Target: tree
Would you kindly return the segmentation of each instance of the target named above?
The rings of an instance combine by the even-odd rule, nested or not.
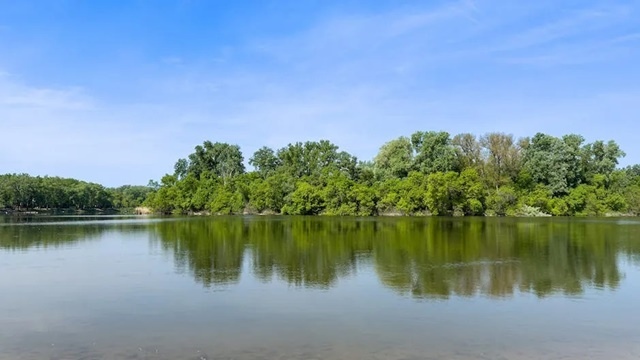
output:
[[[487,202],[486,206],[488,211],[500,216],[508,215],[514,208],[517,203],[517,195],[515,191],[512,187],[508,186],[504,186],[490,192],[487,198]]]
[[[616,142],[611,140],[606,143],[602,141],[596,141],[592,144],[585,146],[584,150],[586,160],[585,168],[586,175],[589,179],[596,174],[602,174],[607,177],[611,175],[618,164],[618,159],[627,155],[621,149]]]
[[[509,134],[497,133],[489,133],[480,137],[480,143],[485,152],[485,175],[491,185],[497,189],[501,186],[511,183],[516,177],[518,173],[520,165],[520,152],[518,148],[515,144],[513,136]]]
[[[564,152],[565,150],[564,159],[567,164],[567,184],[569,188],[573,188],[586,181],[586,177],[584,165],[584,161],[585,153],[583,149],[584,138],[582,136],[574,134],[570,134],[562,137],[562,139],[566,146],[565,145]]]
[[[202,145],[195,146],[195,152],[189,155],[189,164],[187,172],[193,174],[199,179],[204,172],[211,172],[222,179],[225,183],[234,176],[244,173],[245,169],[243,163],[244,159],[240,150],[239,146],[216,142],[205,141]]]
[[[273,149],[269,148],[265,146],[257,150],[254,154],[249,160],[249,164],[253,166],[260,175],[264,178],[273,173],[281,166],[281,161],[276,155]]]
[[[357,205],[354,198],[353,200],[351,190],[353,186],[353,182],[345,174],[336,174],[328,179],[327,183],[323,190],[323,201],[326,208],[325,212],[330,215],[355,215],[357,211]]]
[[[322,195],[320,189],[306,182],[299,182],[296,187],[296,189],[291,195],[291,202],[283,207],[283,213],[293,215],[317,215],[324,209],[324,205]]]
[[[473,168],[482,169],[483,165],[482,150],[480,142],[477,140],[475,135],[468,133],[463,133],[455,136],[452,140],[452,144],[455,148],[458,166],[461,169]]]
[[[456,152],[450,141],[449,133],[445,132],[433,132],[435,131],[423,132],[419,131],[411,135],[411,141],[415,154],[414,169],[422,172],[425,174],[430,174],[436,172],[444,172],[456,170]]]
[[[382,178],[394,177],[399,178],[403,178],[407,176],[413,165],[413,149],[410,139],[406,137],[402,137],[385,143],[380,149],[374,160],[374,165],[375,171],[379,173]]]
[[[398,183],[395,190],[398,194],[396,208],[405,214],[419,214],[427,212],[428,208],[427,202],[428,180],[428,175],[421,172],[413,171]]]
[[[245,174],[239,146],[207,141],[196,147],[194,153],[176,163],[173,174],[163,177],[162,184],[150,183],[145,203],[162,212],[186,212],[208,210],[215,213],[259,212],[310,215],[361,215],[390,214],[479,215],[483,214],[536,216],[549,215],[597,215],[639,211],[640,165],[617,170],[618,159],[625,154],[614,141],[585,144],[582,136],[574,134],[557,137],[541,133],[516,141],[511,134],[489,133],[479,137],[466,133],[450,138],[448,132],[418,131],[410,137],[399,137],[384,144],[372,161],[359,162],[357,158],[327,140],[292,143],[276,151],[267,147],[258,148],[249,161],[255,170]],[[143,192],[129,195],[126,189],[104,191],[91,184],[71,182],[59,188],[53,180],[16,175],[0,181],[0,203],[16,207],[25,207],[66,203],[76,207],[105,206],[109,201],[120,206],[140,202]]]
[[[331,174],[333,172],[342,172],[352,178],[356,175],[357,165],[357,159],[345,152],[338,152],[338,146],[326,140],[322,140],[318,142],[309,141],[304,143],[298,142],[287,146],[277,151],[277,156],[284,172],[295,178],[307,178],[306,180],[316,183],[325,175]]]
[[[537,133],[523,149],[523,155],[524,167],[531,176],[534,182],[547,185],[554,195],[562,195],[568,193],[570,189],[567,179],[569,172],[569,164],[567,160],[568,149],[566,144],[561,139],[545,134]]]
[[[476,169],[472,168],[469,168],[460,173],[458,180],[459,185],[458,186],[461,193],[462,201],[461,205],[463,213],[466,215],[482,215],[484,212],[485,191],[479,175]]]
[[[189,163],[187,159],[182,158],[178,160],[174,166],[174,174],[176,178],[181,179],[185,177],[188,173],[189,167]]]
[[[433,215],[452,215],[456,207],[461,208],[462,198],[461,190],[459,187],[458,174],[454,172],[448,172],[444,173],[440,172],[436,172],[429,175],[427,183],[426,202],[428,208]]]

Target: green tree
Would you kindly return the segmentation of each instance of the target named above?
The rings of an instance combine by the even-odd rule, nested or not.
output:
[[[458,179],[458,174],[454,172],[449,172],[445,173],[439,172],[429,174],[427,181],[427,189],[425,201],[428,208],[433,215],[452,215],[457,207],[462,212],[462,195]]]
[[[512,180],[516,178],[520,168],[520,149],[516,146],[513,135],[500,133],[489,133],[480,137],[480,143],[485,153],[485,175],[489,183],[495,188],[512,183]]]
[[[615,141],[611,140],[606,143],[602,141],[597,141],[584,147],[585,156],[588,160],[586,161],[585,170],[587,178],[590,179],[597,174],[602,174],[608,177],[612,174],[618,164],[619,158],[626,156]]]
[[[418,131],[411,135],[411,141],[415,152],[414,169],[420,171],[425,174],[430,174],[436,172],[444,172],[456,170],[456,151],[447,132],[438,132],[432,131],[424,132]]]
[[[187,172],[193,174],[199,179],[204,172],[211,172],[222,179],[225,183],[234,176],[244,173],[245,169],[243,163],[244,159],[240,150],[239,146],[216,142],[206,141],[201,145],[195,146],[195,152],[189,155],[189,163]]]
[[[482,169],[484,164],[482,153],[482,148],[480,143],[477,139],[475,135],[468,133],[457,134],[452,140],[452,143],[455,149],[457,158],[457,162],[460,169],[474,168],[475,169]]]
[[[273,149],[265,146],[257,150],[254,154],[249,160],[249,164],[253,166],[256,170],[262,177],[266,177],[269,175],[274,173],[281,165],[281,161],[276,155]]]
[[[399,178],[405,178],[411,170],[413,165],[413,149],[410,139],[406,137],[401,137],[385,143],[380,149],[374,160],[374,165],[375,171],[379,173],[382,178],[394,177]]]
[[[324,208],[323,197],[320,189],[313,185],[306,182],[299,182],[296,186],[295,191],[290,196],[290,201],[284,206],[282,211],[284,214],[297,215],[317,215],[321,213]]]
[[[554,195],[562,195],[568,193],[570,189],[567,180],[569,176],[569,162],[567,162],[567,156],[568,152],[567,145],[560,139],[546,134],[538,133],[533,137],[529,143],[525,145],[523,158],[525,170],[530,174],[534,182],[547,185]]]
[[[517,196],[516,192],[512,187],[508,186],[504,186],[494,190],[490,191],[487,197],[486,203],[487,210],[491,213],[496,215],[501,216],[509,215],[515,212],[515,207],[517,203]]]

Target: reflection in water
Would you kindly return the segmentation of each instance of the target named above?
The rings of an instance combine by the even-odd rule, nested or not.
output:
[[[104,231],[104,227],[92,226],[80,226],[76,227],[62,226],[4,226],[0,224],[0,250],[25,250],[31,248],[46,248],[51,247],[55,248],[70,245],[79,241],[85,241],[96,238]]]
[[[94,217],[84,216],[65,217],[61,216],[18,217],[6,216],[0,216],[0,250],[26,250],[34,248],[55,248],[69,246],[81,241],[86,241],[98,238],[107,231],[120,231],[124,232],[143,231],[148,230],[148,220],[142,221],[125,217],[103,216]]]
[[[639,223],[631,219],[375,218],[278,217],[215,217],[207,218],[68,218],[0,219],[0,275],[0,354],[0,359],[272,359],[491,359],[586,358],[637,359],[640,353],[637,303],[640,256]],[[450,299],[446,301],[411,301],[415,299]],[[535,302],[535,296],[553,298]]]
[[[276,276],[292,285],[309,287],[328,288],[358,269],[360,265],[372,262],[380,281],[386,286],[401,294],[408,294],[417,298],[446,298],[452,295],[467,296],[482,294],[499,297],[508,296],[519,290],[543,297],[554,293],[581,294],[586,287],[616,289],[622,277],[618,265],[618,257],[622,254],[636,260],[640,251],[640,243],[632,241],[635,227],[618,225],[610,221],[584,221],[572,219],[479,219],[405,218],[397,219],[228,217],[157,223],[153,225],[154,240],[166,251],[173,253],[178,267],[191,273],[196,280],[207,286],[236,283],[240,277],[245,256],[250,256],[253,275],[266,283]]]

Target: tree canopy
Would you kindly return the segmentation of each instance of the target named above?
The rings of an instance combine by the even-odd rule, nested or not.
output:
[[[295,142],[276,150],[263,145],[249,157],[248,163],[253,169],[246,172],[243,154],[239,146],[228,143],[205,141],[184,158],[177,160],[172,172],[146,186],[125,186],[110,189],[98,184],[56,177],[34,177],[23,174],[0,175],[0,208],[22,209],[47,208],[99,209],[136,207],[143,204],[160,213],[182,213],[205,212],[216,214],[258,213],[304,215],[350,215],[365,216],[390,214],[399,215],[554,215],[558,216],[622,214],[640,215],[640,165],[619,169],[619,159],[626,155],[614,140],[588,142],[581,135],[571,134],[559,137],[541,133],[517,140],[513,135],[496,132],[478,136],[467,133],[452,136],[448,132],[418,131],[408,136],[401,136],[382,145],[372,161],[361,161],[328,140]]]
[[[79,210],[117,208],[133,208],[141,205],[153,189],[146,186],[134,186],[128,185],[117,188],[106,188],[101,185],[68,178],[52,177],[35,177],[24,174],[7,174],[0,176],[0,208],[23,209],[74,209]]]
[[[167,213],[209,212],[222,214],[255,213],[314,215],[358,215],[362,216],[388,214],[477,215],[597,215],[612,213],[640,214],[640,170],[638,165],[623,169],[618,168],[618,162],[625,154],[613,140],[587,143],[581,135],[571,134],[560,137],[539,133],[529,138],[516,139],[510,134],[490,133],[479,136],[467,133],[452,136],[448,132],[419,131],[384,143],[372,161],[362,161],[327,140],[291,143],[279,149],[260,147],[248,160],[254,171],[245,172],[242,153],[237,145],[207,142],[196,147],[194,153],[176,163],[173,175],[165,176],[156,192],[147,197],[146,204],[159,211]]]

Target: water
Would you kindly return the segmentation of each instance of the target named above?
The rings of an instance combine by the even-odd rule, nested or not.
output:
[[[131,217],[37,217],[28,219],[0,218],[0,359],[636,359],[640,358],[640,220],[630,219],[513,219],[228,217],[171,219]]]

